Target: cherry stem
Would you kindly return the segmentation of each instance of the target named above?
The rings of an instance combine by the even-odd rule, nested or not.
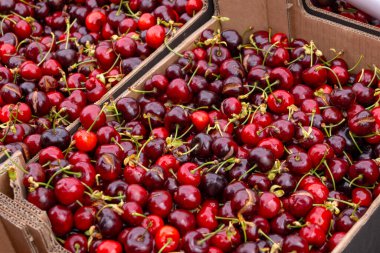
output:
[[[92,194],[93,193],[93,189],[85,183],[83,182],[81,182],[84,187],[88,190],[90,190],[88,191]]]
[[[188,134],[188,133],[193,127],[193,125],[191,125],[181,136],[177,137],[177,139],[181,139]]]
[[[218,229],[213,232],[212,232],[208,234],[206,234],[206,236],[202,239],[198,241],[197,242],[198,245],[203,243],[205,242],[221,231],[224,229],[225,225],[223,223]]]
[[[323,163],[326,167],[326,169],[327,169],[331,179],[333,186],[334,192],[336,189],[336,187],[335,180],[332,173],[330,168],[326,160],[324,160]]]
[[[4,149],[2,150],[4,153],[15,167],[22,171],[24,174],[28,174],[28,171],[24,169],[21,165],[15,162],[12,157],[9,153],[8,150]]]
[[[43,59],[36,65],[39,66],[46,60],[46,59],[50,53],[53,47],[55,39],[55,35],[52,31],[51,33],[52,39],[51,44],[49,50],[45,53]]]
[[[358,208],[356,207],[360,205],[353,203],[351,203],[349,202],[344,200],[333,198],[328,198],[329,201],[333,201],[338,202],[345,204],[354,208]]]
[[[162,253],[165,249],[166,248],[171,244],[173,240],[171,239],[173,238],[168,238],[166,242],[160,249],[158,252],[158,253]]]
[[[339,78],[335,72],[329,67],[325,66],[318,66],[316,69],[316,71],[319,71],[321,69],[325,69],[330,71],[335,77],[337,81],[339,88],[342,89],[342,86],[340,82]]]
[[[46,184],[46,188],[48,188],[51,184],[52,180],[58,175],[68,170],[71,170],[69,169],[73,166],[71,165],[67,165],[69,166],[66,166],[62,168],[61,168],[54,173],[49,179]]]
[[[192,75],[189,80],[187,84],[188,87],[195,76],[199,68],[199,66],[197,66],[193,73],[192,74]]]
[[[238,181],[240,181],[249,173],[256,169],[257,165],[256,163],[255,165],[250,168],[250,169],[245,172],[239,177]]]
[[[265,65],[267,58],[270,53],[270,50],[271,52],[272,48],[277,47],[277,44],[279,44],[279,41],[277,41],[269,47],[268,50],[266,50],[263,61],[262,65]]]
[[[374,65],[374,74],[371,80],[367,86],[368,87],[370,87],[374,81],[377,77],[378,68]]]
[[[120,15],[124,0],[121,0],[119,4],[118,11],[117,9],[116,16],[119,16]]]
[[[354,143],[355,146],[362,155],[363,152],[360,148],[355,139],[351,131],[349,131],[349,134],[351,138]]]
[[[75,69],[79,66],[85,64],[90,63],[94,63],[97,61],[95,60],[86,60],[81,62],[75,63],[74,64],[70,66],[70,69],[74,70]]]
[[[189,154],[195,150],[197,147],[198,149],[199,144],[196,144],[196,145],[187,151],[185,152],[180,152],[180,151],[177,153],[181,156]]]
[[[264,236],[265,238],[271,242],[272,242],[273,245],[279,245],[273,241],[273,239],[264,232],[263,233],[262,229],[259,229],[258,231],[260,235]]]
[[[95,119],[88,129],[87,128],[87,132],[90,132],[92,128],[93,128],[100,116],[103,112],[108,104],[108,102],[105,102],[100,111],[97,115]]]
[[[351,166],[353,163],[353,162],[346,152],[347,151],[343,151],[343,153],[347,159]]]
[[[361,54],[359,58],[355,64],[352,68],[348,69],[348,72],[352,72],[353,70],[357,68],[357,67],[360,63],[364,57],[362,54]]]
[[[126,9],[127,8],[129,15],[136,19],[139,19],[139,17],[138,13],[135,13],[130,9],[129,2],[128,0],[125,4]]]
[[[198,170],[206,166],[210,165],[214,165],[218,164],[217,160],[212,160],[214,161],[211,161],[204,163],[197,167],[191,170],[190,172],[193,174]]]
[[[146,218],[147,216],[146,215],[135,212],[133,212],[132,215],[133,216],[141,217]]]
[[[167,39],[168,41],[167,37],[165,37],[164,42],[165,47],[171,52],[178,56],[182,58],[184,58],[184,55],[178,52],[177,52],[173,49],[167,44]]]
[[[68,17],[66,20],[67,29],[66,27],[66,36],[65,49],[69,48],[68,47],[68,44],[70,36],[70,30],[74,24],[75,22],[76,24],[77,19],[75,18],[73,22],[70,24]]]
[[[153,138],[152,136],[150,137],[149,137],[145,143],[144,143],[140,149],[138,154],[136,158],[136,161],[139,161],[140,156],[143,150],[150,141],[154,139]]]

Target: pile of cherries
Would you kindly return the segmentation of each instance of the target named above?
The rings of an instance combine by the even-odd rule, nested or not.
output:
[[[26,144],[33,156],[36,145],[48,146],[70,137],[64,129],[51,133],[45,134],[45,130],[60,126],[66,126],[77,118],[84,107],[97,101],[112,87],[139,65],[147,57],[203,7],[203,0],[164,0],[160,1],[148,0],[88,0],[69,1],[57,0],[40,1],[22,0],[0,0],[0,118],[1,124],[0,143],[9,144],[8,149],[19,149],[22,141]]]
[[[46,210],[57,238],[69,252],[114,253],[129,252],[150,253],[183,252],[187,253],[260,252],[330,252],[362,216],[380,192],[379,175],[380,138],[379,69],[363,69],[354,75],[340,55],[328,60],[314,43],[299,39],[288,39],[284,33],[271,34],[266,31],[253,32],[246,41],[234,30],[206,30],[202,32],[193,49],[183,52],[175,63],[150,77],[143,85],[130,87],[130,95],[101,106],[88,104],[80,114],[81,128],[66,143],[66,150],[54,145],[40,150],[38,163],[31,163],[26,167],[23,182],[28,189],[27,199],[42,210]]]
[[[312,3],[316,6],[324,9],[325,10],[336,13],[345,17],[348,18],[364,23],[380,27],[380,20],[379,20],[356,8],[350,4],[345,0],[312,0]]]

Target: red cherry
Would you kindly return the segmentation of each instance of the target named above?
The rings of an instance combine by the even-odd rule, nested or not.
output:
[[[94,32],[96,33],[100,31],[105,23],[106,23],[107,18],[105,14],[103,12],[99,11],[92,11],[91,13],[87,15],[85,20],[86,26],[86,27],[90,32]]]
[[[28,61],[26,62],[24,62],[20,67],[19,73],[24,80],[31,80],[29,81],[39,80],[42,76],[42,71],[40,67],[36,64],[34,62]]]
[[[70,232],[73,226],[73,216],[70,210],[66,207],[59,205],[57,205],[53,207],[48,211],[48,216],[52,226],[52,229],[55,235],[60,236],[66,235],[66,234]]]
[[[94,150],[97,144],[97,137],[95,133],[84,130],[79,130],[79,131],[75,133],[73,137],[75,141],[75,144],[78,150],[84,152],[88,152]]]
[[[288,108],[289,106],[294,104],[294,97],[288,92],[284,90],[275,90],[277,91],[273,91],[268,97],[267,101],[269,109],[274,112],[279,114],[288,113]]]
[[[281,208],[281,202],[279,198],[274,194],[270,192],[265,192],[260,196],[259,201],[259,205],[258,214],[263,217],[269,219],[273,218],[277,215]]]
[[[327,200],[329,191],[327,187],[324,184],[320,183],[312,183],[314,184],[309,184],[304,187],[301,188],[311,193],[313,196],[314,202],[317,204],[322,204]]]
[[[178,248],[180,239],[180,235],[177,229],[171,226],[162,226],[157,232],[155,236],[155,243],[156,249],[157,251],[162,249],[161,253],[166,253],[174,251]]]
[[[368,207],[371,205],[372,201],[372,194],[368,189],[364,188],[356,188],[354,189],[353,189],[351,194],[352,196],[352,202],[359,205],[364,207]]]
[[[64,156],[62,152],[59,148],[52,146],[41,150],[39,154],[39,163],[42,165],[46,164],[48,162],[52,162],[56,160],[63,159],[64,159]]]
[[[106,115],[98,105],[87,105],[82,111],[80,115],[80,121],[83,127],[87,129],[89,129],[92,125],[92,130],[96,131],[97,130],[106,123]]]
[[[75,201],[79,201],[82,199],[84,192],[84,186],[81,182],[81,181],[76,178],[70,177],[66,177],[68,178],[63,178],[59,180],[56,184],[54,189],[56,198],[63,204],[65,205],[69,205],[75,202]]]
[[[325,243],[326,239],[326,235],[324,231],[317,225],[313,224],[310,224],[305,227],[302,227],[300,230],[300,236],[305,239],[309,244],[310,245],[315,245],[316,247],[320,247]]]
[[[278,140],[278,139],[271,137],[267,137],[269,138],[265,138],[258,143],[257,146],[265,148],[271,151],[274,155],[276,159],[278,159],[282,157],[284,153],[284,146],[281,141]]]
[[[138,25],[139,29],[143,31],[143,30],[147,30],[155,25],[156,21],[153,15],[149,13],[143,13],[139,19],[138,21]]]
[[[204,130],[208,125],[210,121],[210,119],[208,113],[204,111],[198,110],[200,111],[194,111],[196,112],[192,113],[190,117],[191,117],[192,122],[196,128],[199,132]]]
[[[193,16],[202,9],[203,5],[203,1],[201,0],[188,0],[186,4],[186,12],[189,16]]]
[[[164,222],[162,218],[160,216],[154,215],[148,215],[148,216],[144,218],[141,224],[143,227],[147,229],[152,236],[155,236],[158,230],[164,226]]]
[[[332,213],[324,207],[320,206],[316,206],[310,211],[306,217],[306,222],[317,225],[326,233],[329,229],[331,220],[332,220]]]
[[[123,251],[122,245],[119,242],[111,240],[103,240],[98,246],[96,250],[96,253],[122,253]]]
[[[162,26],[158,25],[154,25],[147,30],[146,37],[146,42],[148,45],[150,47],[155,49],[159,47],[164,43],[165,37],[165,30]]]

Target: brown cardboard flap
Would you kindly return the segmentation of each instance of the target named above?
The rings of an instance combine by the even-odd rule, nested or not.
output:
[[[0,252],[15,253],[17,253],[14,248],[12,244],[11,240],[9,237],[8,232],[5,227],[2,221],[2,219],[0,219],[0,242],[1,240],[0,247]]]

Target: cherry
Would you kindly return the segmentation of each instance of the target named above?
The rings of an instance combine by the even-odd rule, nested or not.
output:
[[[42,165],[46,164],[48,162],[52,162],[58,159],[63,159],[64,157],[64,156],[62,152],[59,148],[52,146],[50,147],[48,147],[41,150],[39,154],[39,163]]]
[[[311,183],[307,185],[301,188],[311,193],[313,196],[314,202],[318,204],[321,204],[325,202],[323,201],[326,201],[328,197],[328,189],[324,184],[320,183]]]
[[[317,64],[307,69],[302,72],[302,78],[305,83],[313,87],[317,87],[322,84],[326,82],[327,76],[328,74],[326,69],[322,68],[321,69],[322,65]]]
[[[52,229],[55,235],[60,236],[62,236],[68,233],[72,229],[73,225],[73,216],[70,210],[64,206],[58,205],[56,205],[49,209],[48,214],[49,219],[52,225]]]
[[[216,247],[220,249],[220,250],[224,252],[228,252],[232,250],[238,246],[241,242],[241,235],[239,231],[233,226],[226,228],[219,232],[211,238],[210,243],[211,245]]]
[[[34,205],[42,210],[47,211],[51,208],[56,205],[56,201],[54,191],[50,189],[43,187],[38,187],[37,189],[27,194],[27,200]]]
[[[182,248],[187,252],[208,252],[209,247],[209,243],[208,242],[203,240],[204,238],[201,232],[197,231],[191,231],[187,233],[186,234],[183,238],[184,243],[183,244]]]
[[[253,124],[248,124],[244,126],[241,132],[240,136],[242,141],[246,144],[253,146],[257,145],[258,142],[263,138],[265,133],[264,132],[262,128],[258,124],[252,123]]]
[[[175,251],[179,245],[180,235],[177,229],[171,226],[163,226],[158,230],[154,239],[155,243],[155,246],[157,250],[163,250],[160,252],[168,252]]]
[[[356,135],[361,136],[370,134],[374,129],[375,125],[375,120],[371,113],[367,110],[363,110],[348,120],[348,125],[351,132]]]
[[[331,251],[336,247],[343,238],[344,237],[346,233],[344,232],[336,232],[338,233],[334,233],[328,241],[328,250]]]
[[[154,25],[147,30],[146,37],[146,42],[150,47],[155,49],[162,45],[164,43],[165,37],[165,30],[162,26],[158,25]]]
[[[148,199],[147,206],[151,214],[153,214],[157,215],[161,217],[166,217],[170,212],[172,208],[173,202],[172,203],[172,198],[168,192],[163,190],[159,190],[157,191],[153,191],[150,195]]]
[[[309,155],[303,152],[296,152],[288,155],[287,160],[288,167],[291,172],[293,173],[302,175],[307,173],[311,170],[312,166],[312,160]]]
[[[294,99],[292,95],[286,91],[284,90],[276,90],[268,96],[268,106],[270,110],[276,113],[283,114],[281,113],[286,113],[288,112],[288,108],[289,106],[294,104]]]
[[[59,180],[56,184],[54,189],[55,195],[59,202],[60,202],[65,205],[69,205],[73,203],[82,199],[84,192],[84,187],[81,182],[81,181],[75,178],[71,177],[66,177],[68,178],[63,178]]]
[[[74,214],[74,226],[78,229],[82,231],[85,231],[89,229],[95,222],[96,209],[95,207],[83,206],[84,207],[80,207]]]
[[[141,225],[148,230],[151,235],[154,236],[160,228],[164,226],[164,222],[162,218],[160,216],[154,215],[150,215],[146,217],[143,220]]]
[[[96,253],[122,253],[123,251],[122,246],[119,242],[111,240],[103,240],[98,246],[96,250]]]
[[[379,177],[379,169],[375,162],[373,160],[365,159],[367,160],[362,160],[357,162],[350,166],[348,173],[350,179],[354,180],[355,184],[364,185],[371,185],[376,182]]]
[[[153,247],[153,239],[151,235],[147,231],[145,228],[139,226],[131,229],[128,234],[123,244],[124,245],[124,249],[129,252],[136,252],[147,253],[152,251]]]
[[[62,150],[64,150],[69,146],[70,142],[70,134],[64,127],[60,126],[55,128],[45,130],[41,135],[41,144],[42,148],[45,148],[49,146],[55,146],[61,149]]]
[[[182,208],[190,210],[195,208],[200,205],[201,201],[201,194],[199,190],[195,187],[191,185],[180,185],[178,189],[174,195],[174,199],[177,204]]]
[[[64,247],[64,248],[70,251],[71,252],[75,252],[82,253],[87,252],[87,237],[81,234],[75,234],[70,236],[65,240]]]
[[[120,232],[122,228],[122,222],[119,216],[110,208],[105,208],[97,215],[99,215],[98,219],[98,223],[99,229],[101,233],[104,237],[109,238],[117,236]]]
[[[259,205],[258,214],[263,217],[269,219],[274,218],[278,213],[281,207],[281,202],[279,198],[274,194],[270,192],[264,192],[259,198]]]
[[[306,221],[319,226],[324,232],[328,231],[332,217],[332,213],[324,207],[320,206],[315,206],[317,207],[313,207],[306,217]]]
[[[168,86],[167,91],[168,98],[174,103],[179,103],[177,104],[184,103],[188,103],[191,99],[192,95],[190,90],[185,81],[185,80],[179,78],[175,78],[177,79],[172,80]]]
[[[102,27],[106,22],[107,17],[106,16],[103,12],[99,11],[93,11],[87,15],[85,20],[86,26],[87,29],[92,32],[99,32]]]
[[[362,188],[356,188],[352,190],[352,202],[359,205],[364,207],[368,207],[371,205],[372,201],[372,194],[368,189]]]
[[[305,253],[309,252],[309,245],[307,241],[307,240],[300,236],[296,235],[288,235],[284,240],[282,248],[282,251],[287,253],[294,252],[301,252]]]
[[[235,196],[231,199],[231,204],[232,210],[236,213],[243,215],[250,216],[258,209],[257,205],[259,201],[257,194],[253,191],[249,189],[242,189],[238,191],[237,191]]]
[[[80,115],[80,119],[81,123],[84,128],[89,129],[91,126],[92,128],[90,129],[95,131],[105,124],[106,120],[106,118],[105,114],[99,106],[95,105],[87,105],[82,111]]]
[[[309,156],[312,163],[313,167],[317,168],[324,160],[329,160],[334,157],[334,153],[332,148],[327,144],[316,144],[309,148],[308,155]]]
[[[268,172],[273,166],[275,162],[275,157],[272,151],[266,148],[262,147],[257,147],[253,149],[249,153],[248,157],[248,161],[252,164],[257,166],[260,171],[264,172]]]
[[[184,235],[185,234],[189,231],[195,229],[196,225],[196,221],[195,217],[190,211],[179,209],[177,209],[170,213],[168,217],[168,222],[179,230],[180,234]]]
[[[203,1],[199,0],[190,0],[188,1],[187,2],[185,8],[186,9],[186,13],[190,16],[194,16],[194,14],[198,12],[202,9],[203,5]]]
[[[118,178],[121,172],[121,165],[119,161],[115,155],[108,153],[110,154],[104,154],[100,155],[96,162],[95,168],[97,172],[98,173],[99,173],[103,180],[110,181],[112,181]]]
[[[283,156],[284,151],[284,147],[282,143],[277,139],[272,137],[268,137],[260,141],[257,146],[265,148],[271,151],[277,160]]]

